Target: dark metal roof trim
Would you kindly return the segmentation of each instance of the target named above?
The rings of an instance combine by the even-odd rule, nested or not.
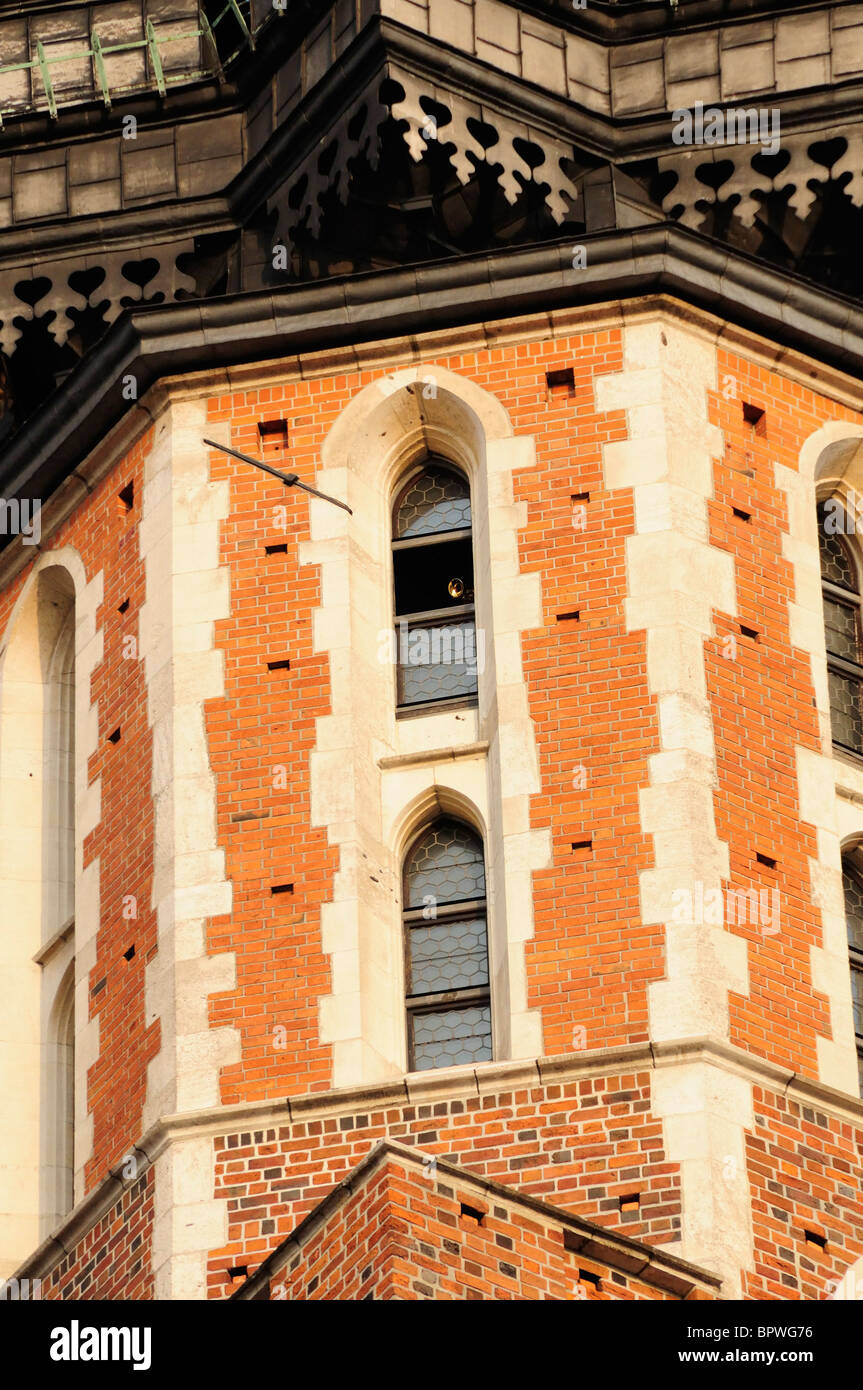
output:
[[[586,108],[387,18],[375,14],[307,95],[291,110],[261,148],[223,191],[199,196],[158,200],[147,206],[73,217],[53,218],[0,232],[0,256],[5,263],[21,256],[74,248],[76,252],[128,237],[138,241],[142,229],[163,237],[239,229],[315,147],[361,88],[382,78],[390,61],[401,62],[428,81],[493,104],[502,111],[573,144],[573,154],[580,150],[619,165],[672,151],[670,111],[640,113],[620,119]],[[813,141],[823,139],[822,125],[863,117],[863,82],[856,80],[795,92],[769,94],[770,103],[781,107],[784,135],[812,127]],[[252,94],[229,87],[222,105],[209,100],[202,110],[165,106],[162,119],[153,121],[149,129],[193,118],[243,112]],[[753,103],[756,97],[712,102],[719,110]],[[705,160],[722,153],[723,145],[706,149]]]
[[[585,237],[588,268],[573,271],[571,241],[488,254],[208,300],[197,300],[126,311],[42,408],[13,437],[0,460],[0,495],[9,500],[16,497],[46,500],[129,408],[121,393],[124,375],[136,377],[138,400],[159,377],[275,359],[310,352],[530,314],[660,294],[669,295],[857,377],[863,366],[863,308],[670,223]]]

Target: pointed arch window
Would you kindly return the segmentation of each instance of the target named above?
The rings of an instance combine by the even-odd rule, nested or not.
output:
[[[853,1017],[858,1059],[858,1076],[860,1093],[863,1098],[863,875],[847,857],[843,862],[843,882],[850,961]]]
[[[489,1060],[493,1057],[487,930],[485,868],[482,842],[472,829],[453,819],[440,819],[423,831],[405,857],[403,888],[409,1070],[421,1070]]]
[[[397,675],[397,704],[401,711],[419,711],[430,706],[474,704],[477,692],[477,667],[471,501],[468,480],[445,460],[430,455],[411,476],[397,496],[393,511],[393,565],[396,626]]]
[[[830,498],[818,507],[818,528],[833,743],[838,747],[863,755],[863,644],[861,640],[861,596],[858,564],[845,535],[854,529],[838,498]]]

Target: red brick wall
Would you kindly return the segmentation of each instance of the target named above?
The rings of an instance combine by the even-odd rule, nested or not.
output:
[[[532,825],[551,830],[553,866],[534,875],[534,937],[525,945],[530,1007],[542,1009],[545,1049],[551,1055],[647,1040],[647,984],[664,974],[662,928],[641,925],[637,874],[652,863],[651,844],[639,825],[638,787],[648,784],[647,757],[659,748],[654,700],[647,688],[645,634],[626,631],[625,543],[635,528],[631,489],[608,493],[603,490],[602,447],[626,436],[625,412],[596,413],[593,378],[623,370],[620,334],[604,333],[543,346],[493,385],[511,416],[517,434],[536,435],[538,466],[516,478],[515,498],[527,503],[527,524],[520,543],[520,568],[541,574],[545,626],[522,636],[523,661],[538,744],[542,792],[532,800]],[[574,397],[545,391],[545,371],[561,366],[574,367]],[[574,852],[571,845],[590,840],[590,849]],[[558,618],[577,610],[578,620]]]
[[[99,1056],[89,1072],[88,1107],[94,1115],[94,1151],[86,1172],[88,1189],[119,1163],[140,1135],[149,1061],[159,1052],[161,1023],[145,1024],[145,967],[157,952],[157,921],[151,904],[153,873],[152,735],[149,727],[144,661],[124,656],[124,639],[138,637],[139,612],[146,596],[144,566],[139,553],[138,525],[141,513],[144,463],[152,444],[152,431],[138,443],[123,466],[105,479],[92,500],[92,552],[84,557],[88,569],[104,570],[104,600],[96,618],[104,636],[104,654],[93,675],[91,699],[99,709],[99,743],[88,769],[90,779],[101,778],[101,821],[85,842],[85,864],[98,857],[102,922],[97,941],[97,959],[90,978],[91,1017],[99,1018]],[[117,493],[133,482],[135,505],[129,514],[119,510]],[[120,742],[111,743],[108,736],[120,728]],[[125,954],[134,946],[134,955],[128,961]]]
[[[329,962],[321,950],[320,906],[329,899],[339,854],[327,846],[325,831],[310,829],[309,761],[315,738],[315,719],[330,712],[328,660],[312,651],[312,612],[321,602],[317,568],[298,564],[298,546],[308,538],[308,498],[214,452],[211,456],[212,478],[231,478],[231,515],[223,525],[220,562],[231,568],[231,616],[216,625],[216,644],[225,650],[225,696],[207,704],[207,731],[211,765],[217,782],[219,843],[226,849],[226,873],[234,888],[231,918],[213,919],[207,941],[211,953],[236,952],[237,987],[210,1000],[211,1025],[238,1028],[242,1038],[243,1062],[223,1069],[221,1086],[224,1103],[325,1089],[331,1085],[331,1049],[318,1041],[318,1003],[331,989]],[[279,390],[272,388],[211,401],[211,419],[232,418],[232,443],[253,455],[259,452],[257,421],[287,414],[290,424],[290,467],[308,479],[314,476],[322,435],[346,400],[325,380]],[[289,659],[288,670],[267,671],[267,663]],[[266,554],[265,546],[287,544],[287,553]],[[292,891],[271,895],[272,885],[293,884]],[[267,452],[268,460],[278,468],[284,460]],[[314,418],[316,431],[305,430]]]
[[[486,1178],[511,1185],[638,1239],[657,1244],[679,1238],[680,1182],[677,1165],[666,1161],[659,1123],[649,1115],[649,1075],[642,1073],[556,1085],[552,1084],[420,1105],[394,1105],[216,1138],[216,1196],[228,1200],[229,1243],[211,1256],[208,1274],[211,1297],[229,1293],[228,1269],[245,1263],[251,1271],[383,1137],[442,1156]],[[641,1198],[639,1210],[620,1212],[619,1197],[638,1192]]]
[[[154,1170],[151,1166],[142,1176],[129,1185],[115,1205],[87,1233],[41,1283],[42,1300],[71,1300],[108,1299],[130,1301],[153,1299],[152,1248],[155,1179]]]
[[[565,1250],[562,1229],[542,1215],[461,1186],[448,1176],[429,1178],[390,1158],[324,1220],[303,1245],[269,1281],[270,1298],[289,1300],[436,1300],[598,1300],[669,1299],[675,1296],[610,1269],[595,1260]]]
[[[747,1164],[751,1184],[756,1270],[746,1279],[744,1296],[759,1299],[792,1299],[821,1300],[829,1296],[846,1269],[863,1255],[863,1125],[853,1126],[824,1113],[814,1104],[811,1108],[757,1086],[754,1093],[756,1131],[747,1138]],[[827,1240],[824,1249],[806,1239],[807,1230]]]
[[[716,613],[717,637],[706,645],[707,676],[717,753],[718,785],[715,797],[717,835],[730,846],[731,887],[779,891],[780,929],[775,935],[758,924],[728,924],[728,929],[748,940],[749,995],[731,997],[731,1039],[737,1046],[817,1080],[816,1037],[832,1037],[827,998],[812,989],[810,949],[822,945],[821,915],[813,903],[809,859],[818,856],[814,828],[800,820],[794,746],[820,751],[809,655],[790,645],[788,605],[794,598],[794,576],[782,550],[788,522],[786,498],[775,482],[776,463],[796,471],[803,442],[829,419],[854,419],[853,413],[725,350],[719,352],[719,391],[712,399],[711,419],[723,430],[727,450],[715,468],[715,500],[710,504],[711,543],[734,555],[739,618]],[[744,401],[766,409],[761,434],[742,418]],[[756,862],[758,851],[777,861],[775,871]],[[733,506],[752,515],[749,523],[733,517]],[[740,624],[758,632],[757,640],[741,635]],[[726,643],[733,635],[737,651]]]
[[[624,631],[625,541],[633,528],[632,493],[602,490],[601,445],[625,437],[625,414],[596,415],[593,378],[623,369],[619,332],[600,332],[436,359],[498,396],[519,434],[536,438],[537,466],[515,476],[515,497],[528,508],[519,548],[522,570],[542,574],[543,627],[524,635],[522,648],[543,784],[532,805],[533,826],[550,830],[554,863],[535,877],[535,934],[526,947],[529,1007],[542,1009],[546,1053],[557,1054],[643,1040],[647,1035],[647,984],[665,973],[663,932],[640,926],[637,874],[652,862],[651,843],[639,827],[638,787],[647,784],[647,757],[658,749],[655,707],[646,686],[644,633]],[[231,615],[215,627],[225,657],[225,697],[207,703],[207,735],[217,788],[219,837],[234,890],[234,913],[209,924],[208,949],[237,955],[237,988],[210,1000],[210,1023],[240,1030],[243,1060],[221,1075],[224,1103],[302,1096],[331,1086],[330,1048],[318,1042],[318,1000],[331,990],[328,961],[321,951],[320,908],[329,898],[338,855],[309,823],[309,762],[317,718],[330,710],[328,660],[312,650],[312,615],[320,600],[318,571],[298,563],[298,545],[308,537],[308,501],[213,452],[211,476],[231,480],[231,515],[222,527],[221,562],[230,565]],[[707,672],[718,758],[717,835],[730,844],[732,885],[781,889],[781,931],[773,937],[750,925],[728,927],[749,940],[750,994],[731,1000],[733,1042],[805,1075],[816,1076],[816,1036],[830,1033],[827,1001],[811,987],[810,947],[821,940],[808,874],[815,833],[799,821],[793,749],[817,744],[808,658],[790,646],[787,609],[793,578],[781,551],[786,505],[771,475],[774,460],[794,469],[802,441],[827,418],[853,418],[849,411],[722,351],[719,388],[731,376],[737,394],[715,393],[711,415],[728,440],[710,507],[711,541],[735,557],[740,618],[716,614],[718,638],[707,646]],[[230,1197],[230,1242],[211,1262],[212,1291],[225,1292],[224,1269],[241,1255],[254,1263],[387,1131],[614,1225],[621,1190],[641,1188],[645,1205],[629,1231],[654,1242],[675,1239],[679,1210],[678,1176],[664,1160],[660,1130],[649,1114],[646,1075],[633,1079],[631,1098],[609,1096],[622,1082],[586,1083],[580,1099],[542,1087],[517,1099],[492,1098],[363,1115],[282,1126],[269,1140],[219,1141],[219,1193]],[[103,569],[105,655],[92,680],[99,711],[99,744],[89,775],[102,777],[102,820],[85,845],[85,862],[101,860],[102,922],[91,980],[91,1014],[100,1018],[100,1056],[88,1079],[96,1148],[86,1178],[91,1188],[139,1137],[147,1064],[159,1045],[159,1023],[145,1027],[143,971],[157,947],[152,890],[151,748],[142,663],[123,658],[123,637],[135,634],[145,583],[136,540],[148,434],[78,508],[50,544],[76,546],[90,578]],[[233,443],[255,452],[260,419],[287,417],[292,468],[312,479],[325,436],[348,401],[380,370],[304,380],[212,399],[210,420],[231,420]],[[547,392],[544,372],[564,365],[575,369],[574,395]],[[766,434],[756,434],[742,420],[743,399],[766,407]],[[27,570],[0,597],[0,631],[26,578]],[[119,513],[116,493],[133,479],[137,506],[127,517]],[[777,859],[776,873],[754,865],[757,849]],[[735,634],[736,659],[722,655],[722,638]],[[123,920],[123,899],[136,899],[137,919]],[[573,526],[573,505],[585,507],[585,530]],[[291,669],[268,673],[266,662],[286,658]],[[739,622],[759,630],[756,643],[740,635]],[[749,524],[731,516],[733,504],[753,514]],[[590,851],[573,856],[572,842],[589,839]],[[265,555],[264,546],[286,543],[287,552]],[[285,882],[294,891],[273,896],[269,889]]]
[[[639,829],[637,787],[647,782],[646,757],[659,748],[653,703],[647,692],[644,633],[625,633],[625,539],[634,526],[630,491],[607,496],[602,489],[602,443],[625,438],[625,412],[599,416],[593,398],[593,378],[623,368],[619,332],[600,332],[437,360],[499,396],[517,433],[536,436],[539,465],[516,477],[516,500],[527,502],[528,522],[521,541],[521,569],[543,574],[544,626],[522,639],[531,713],[536,723],[543,791],[534,801],[533,825],[551,830],[555,865],[536,876],[534,938],[526,945],[530,1007],[542,1009],[547,1054],[647,1039],[647,984],[664,973],[662,929],[640,926],[637,873],[650,863],[649,841]],[[224,527],[222,561],[231,565],[232,617],[217,625],[217,643],[226,650],[226,696],[208,704],[208,734],[219,799],[219,833],[235,888],[233,917],[212,922],[209,949],[237,951],[237,990],[211,1002],[211,1022],[241,1030],[244,1062],[223,1072],[222,1095],[226,1103],[328,1088],[331,1083],[329,1048],[317,1044],[318,999],[331,990],[328,961],[320,951],[320,905],[328,900],[337,858],[321,832],[308,827],[309,765],[315,718],[329,711],[327,660],[312,653],[312,614],[320,601],[317,569],[298,565],[298,545],[309,536],[307,501],[214,453],[212,476],[232,478],[231,521]],[[348,401],[380,371],[304,381],[221,397],[210,402],[212,421],[231,420],[233,446],[253,453],[259,446],[257,421],[282,416],[288,420],[290,468],[312,479],[327,433]],[[561,365],[574,367],[575,393],[548,392],[544,373]],[[572,494],[589,492],[586,531],[574,529]],[[289,657],[291,670],[269,674],[266,662]],[[592,853],[574,858],[571,844],[589,837]],[[293,882],[293,893],[270,897],[271,883]],[[275,768],[286,769],[287,789],[273,790]],[[558,622],[558,612],[580,609],[579,622]],[[288,553],[265,556],[265,546],[286,542]]]

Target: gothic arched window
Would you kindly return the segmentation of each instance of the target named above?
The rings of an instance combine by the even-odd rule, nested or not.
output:
[[[860,1093],[863,1098],[863,878],[849,860],[845,859],[843,863],[843,882],[850,961],[853,1017],[858,1057],[858,1073]]]
[[[830,498],[818,507],[818,526],[833,743],[844,749],[863,755],[863,669],[860,619],[861,597],[857,565],[844,535],[853,529],[851,520],[837,498]]]
[[[475,702],[477,688],[477,661],[474,598],[474,577],[470,491],[466,478],[445,461],[429,456],[397,495],[393,513],[393,555],[398,683],[397,702],[400,709]]]
[[[403,887],[409,1070],[419,1070],[491,1060],[492,1049],[484,855],[481,839],[467,826],[450,819],[442,819],[427,827],[413,844],[405,859]]]

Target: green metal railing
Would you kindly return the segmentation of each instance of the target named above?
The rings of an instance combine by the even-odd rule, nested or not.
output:
[[[94,92],[109,110],[117,97],[155,88],[164,97],[168,88],[221,73],[241,52],[255,49],[257,35],[270,20],[284,16],[285,8],[272,6],[258,26],[252,26],[248,0],[244,0],[246,14],[242,6],[243,0],[228,0],[214,18],[208,19],[202,6],[198,6],[197,27],[184,29],[175,33],[157,33],[151,19],[147,16],[143,38],[110,44],[103,43],[95,29],[90,32],[88,47],[50,57],[41,41],[36,41],[36,57],[28,61],[0,66],[0,83],[8,73],[30,72],[31,96],[28,102],[0,108],[0,130],[3,126],[3,117],[43,107],[33,91],[33,75],[39,74],[44,92],[44,105],[53,120],[58,116],[58,98],[51,69],[88,59],[92,65]],[[114,55],[130,53],[145,49],[149,76],[142,82],[111,86],[105,60]],[[203,40],[203,61],[193,68],[180,71],[167,70],[163,57],[166,46],[190,40]],[[220,56],[218,39],[231,30],[224,21],[233,21],[234,30],[239,29],[240,41],[231,53]],[[84,98],[79,88],[64,100],[79,102]]]

